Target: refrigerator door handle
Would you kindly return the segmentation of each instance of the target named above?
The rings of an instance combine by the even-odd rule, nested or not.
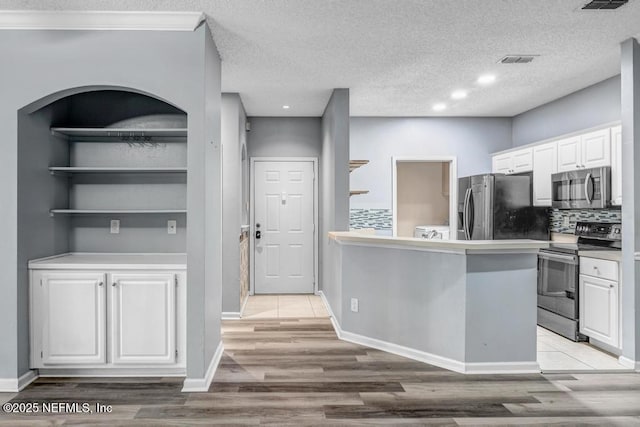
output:
[[[586,199],[588,204],[592,204],[592,199],[589,193],[590,193],[590,184],[592,184],[592,175],[591,173],[587,173],[585,180],[584,188],[585,196]]]
[[[471,188],[468,188],[465,193],[464,206],[464,219],[463,226],[466,240],[471,240],[470,213],[470,204],[472,192]]]

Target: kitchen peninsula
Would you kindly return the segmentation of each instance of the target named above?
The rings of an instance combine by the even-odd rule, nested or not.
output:
[[[536,299],[537,251],[548,246],[547,242],[530,240],[462,241],[455,240],[443,241],[368,235],[351,232],[331,232],[328,237],[332,261],[332,286],[323,290],[340,338],[388,351],[458,372],[479,373],[539,372],[536,356]]]

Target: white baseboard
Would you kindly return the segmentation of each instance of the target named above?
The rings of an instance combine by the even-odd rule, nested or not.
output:
[[[184,380],[182,392],[207,392],[212,381],[224,351],[224,346],[221,340],[211,360],[204,377],[202,378],[187,378]]]
[[[339,339],[361,345],[373,348],[453,371],[461,373],[477,374],[532,373],[541,373],[540,367],[536,361],[526,362],[467,363],[421,351],[400,345],[353,333],[347,331],[343,331],[332,310],[330,305],[323,292],[318,291],[330,315],[333,326]]]
[[[618,359],[619,363],[627,368],[635,370],[636,372],[640,372],[640,361],[635,361],[621,355]]]
[[[236,320],[241,318],[241,312],[222,312],[221,319],[224,320]]]
[[[18,392],[22,390],[27,386],[38,378],[37,370],[30,370],[18,378],[15,379],[11,378],[0,378],[0,392],[14,393]]]
[[[244,300],[241,305],[240,313],[240,317],[242,317],[243,314],[249,298],[249,294],[247,294],[244,299]]]

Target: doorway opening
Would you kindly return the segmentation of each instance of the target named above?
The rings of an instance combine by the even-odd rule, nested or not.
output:
[[[456,231],[457,172],[456,158],[448,156],[421,158],[410,158],[392,157],[392,168],[393,173],[392,182],[393,202],[392,215],[393,237],[415,237],[449,239],[455,239]]]

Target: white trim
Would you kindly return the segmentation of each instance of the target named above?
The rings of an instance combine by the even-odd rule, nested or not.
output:
[[[174,368],[141,368],[137,367],[121,368],[104,368],[96,367],[90,368],[68,367],[60,368],[56,367],[54,368],[39,368],[39,376],[42,377],[184,377],[186,374],[186,370],[184,367]]]
[[[249,296],[248,292],[244,300],[241,305],[240,314],[240,318],[242,318],[244,311],[248,302]]]
[[[224,352],[223,342],[221,340],[211,360],[204,377],[202,378],[185,378],[183,385],[182,392],[207,392],[209,388]]]
[[[16,393],[22,390],[38,378],[38,374],[36,370],[30,370],[18,378],[15,379],[11,378],[0,378],[0,392],[5,393]]]
[[[255,162],[313,162],[314,184],[314,207],[313,211],[314,219],[314,288],[313,293],[316,294],[319,289],[319,231],[320,227],[319,220],[319,180],[318,157],[250,157],[250,195],[249,226],[255,223],[254,211],[255,207],[255,203],[253,203],[255,196]],[[250,246],[249,250],[250,256],[249,295],[255,295],[255,243],[254,232],[249,233]]]
[[[222,312],[221,317],[222,320],[236,320],[241,318],[241,312]]]
[[[437,156],[415,157],[406,157],[392,156],[392,236],[397,238],[397,164],[404,162],[426,162],[449,163],[449,231],[450,235],[449,239],[453,240],[457,238],[457,217],[458,187],[457,156]]]
[[[325,306],[331,317],[331,321],[339,339],[361,345],[373,348],[453,371],[468,374],[490,374],[541,373],[540,365],[536,361],[526,362],[501,362],[479,363],[468,363],[462,362],[449,358],[421,351],[396,344],[345,331],[343,331],[332,310],[330,304],[321,290],[319,293]]]
[[[194,31],[206,17],[202,12],[131,11],[50,11],[22,10],[12,11],[0,11],[0,29],[13,30],[140,30],[163,31]]]
[[[635,361],[628,358],[624,356],[620,356],[618,359],[619,363],[625,367],[633,370],[637,372],[640,372],[640,361]]]

